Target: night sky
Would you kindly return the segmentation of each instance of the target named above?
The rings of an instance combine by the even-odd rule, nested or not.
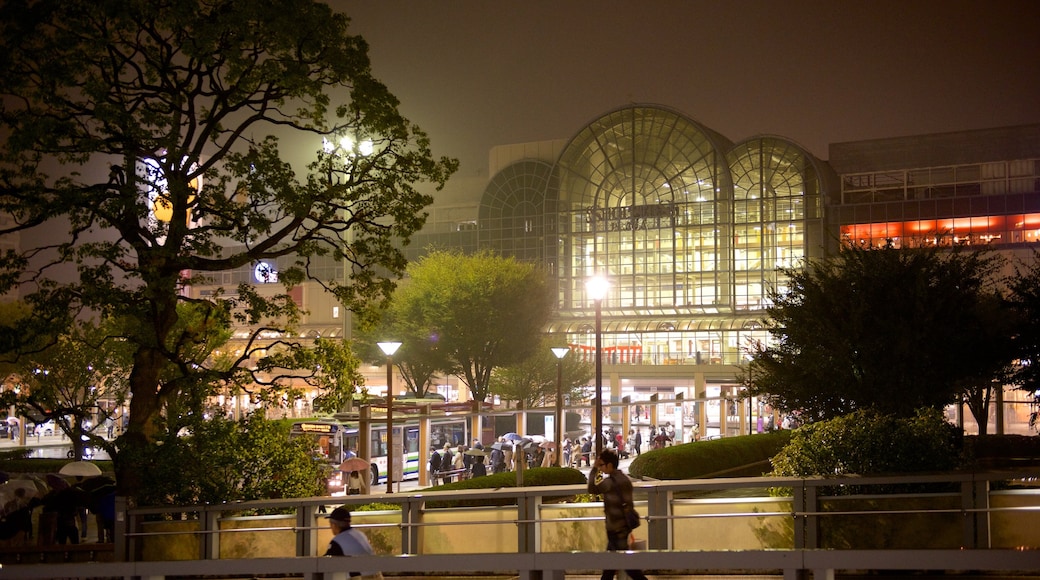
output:
[[[368,40],[374,73],[402,101],[401,111],[430,134],[436,154],[456,157],[462,162],[458,178],[487,178],[488,152],[495,145],[570,138],[592,119],[631,102],[667,105],[735,141],[766,133],[785,136],[826,160],[828,143],[1023,124],[1040,122],[1040,3],[1032,0],[940,1],[892,0],[853,2],[835,0],[753,1],[577,1],[555,0],[457,1],[331,0],[330,5],[352,17],[351,31]]]

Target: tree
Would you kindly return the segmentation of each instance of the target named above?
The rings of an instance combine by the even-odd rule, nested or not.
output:
[[[400,341],[402,345],[393,358],[394,365],[398,370],[405,383],[408,392],[418,398],[424,398],[433,392],[434,382],[437,376],[452,374],[448,363],[439,351],[436,335],[425,335],[420,325],[410,324],[408,318],[398,313],[397,302],[392,302],[379,324],[366,329],[360,329],[357,338],[358,350],[366,361],[376,364],[384,364],[387,356],[378,348],[378,342],[389,340]]]
[[[562,365],[562,395],[573,404],[585,399],[586,387],[594,375],[594,368],[592,364],[570,353],[561,360],[552,353],[551,348],[559,345],[548,338],[544,338],[539,346],[527,359],[515,364],[495,369],[491,376],[491,391],[506,401],[515,401],[522,404],[524,408],[550,407],[555,405],[558,379],[558,365]]]
[[[394,336],[404,343],[396,358],[406,361],[413,357],[442,371],[457,376],[469,389],[474,401],[485,401],[491,393],[491,373],[495,368],[520,362],[541,346],[541,333],[553,309],[553,299],[545,274],[533,265],[485,251],[468,256],[458,252],[434,251],[408,267],[408,280],[395,292],[386,336]]]
[[[0,5],[0,140],[0,210],[12,216],[15,224],[0,233],[22,231],[22,251],[0,255],[0,292],[24,282],[23,295],[38,316],[71,317],[84,310],[120,314],[135,321],[129,425],[120,449],[150,444],[160,432],[164,407],[175,393],[212,385],[216,368],[194,367],[169,348],[188,285],[208,283],[212,274],[281,257],[292,262],[277,275],[286,290],[308,278],[320,282],[346,306],[358,312],[388,297],[406,262],[395,244],[423,226],[431,197],[416,190],[415,182],[429,181],[441,188],[458,162],[432,156],[427,136],[398,113],[396,98],[371,73],[365,40],[347,33],[348,18],[313,0],[180,2],[59,0],[17,0]],[[263,351],[306,347],[291,331],[301,312],[287,293],[267,298],[245,283],[208,301],[251,333],[239,358],[222,374],[231,381]],[[301,168],[284,160],[276,133],[307,139],[327,138],[341,146],[315,149],[314,161]],[[345,262],[350,280],[319,280],[310,271],[314,261],[327,257]],[[138,468],[115,458],[120,493],[132,495],[139,480]],[[47,276],[61,263],[75,266],[71,282]],[[272,389],[292,384],[293,373],[273,375],[265,386]],[[55,241],[41,238],[37,228],[64,232],[68,233]],[[162,381],[171,365],[186,374],[175,382]],[[262,336],[273,333],[285,337],[272,342]]]
[[[1012,381],[1021,389],[1033,393],[1040,392],[1040,252],[1034,250],[1030,258],[1014,265],[1016,275],[1011,278],[1008,285],[1009,289],[1008,304],[1016,315],[1017,328],[1014,334],[1014,346],[1018,361]]]
[[[85,446],[103,447],[108,453],[115,453],[115,448],[110,442],[95,434],[94,429],[107,420],[113,420],[113,411],[125,404],[130,358],[130,351],[127,344],[119,340],[107,338],[103,325],[85,322],[77,323],[66,333],[58,337],[53,345],[45,350],[23,358],[18,376],[19,388],[14,398],[5,402],[16,406],[20,415],[35,418],[39,421],[51,420],[70,439],[74,457],[83,457]]]
[[[997,288],[993,278],[1001,261],[983,252],[941,252],[936,249],[864,248],[849,245],[835,258],[809,263],[804,270],[784,270],[790,281],[788,290],[771,292],[772,306],[767,309],[775,342],[772,346],[752,348],[748,394],[766,397],[782,410],[805,410],[811,420],[832,418],[870,407],[884,414],[910,418],[920,408],[940,408],[958,399],[964,386],[997,377],[1010,361],[1008,349],[994,348],[999,338],[989,317]]]

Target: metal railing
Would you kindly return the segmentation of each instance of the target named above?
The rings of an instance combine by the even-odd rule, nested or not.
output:
[[[584,485],[390,494],[263,501],[216,505],[133,509],[117,508],[115,563],[11,565],[0,570],[0,578],[101,577],[149,578],[263,574],[313,579],[340,577],[352,568],[398,574],[439,572],[562,578],[565,574],[612,567],[688,573],[699,570],[747,572],[766,570],[787,576],[814,569],[820,574],[862,569],[1007,571],[1040,569],[1040,526],[1035,525],[1040,509],[1039,470],[880,477],[809,478],[747,478],[646,482],[635,482],[637,505],[646,523],[636,532],[649,551],[602,554],[602,507],[598,504],[552,503],[553,499],[585,493]],[[374,503],[395,503],[401,510],[366,523],[366,512],[355,513],[355,524],[367,532],[386,534],[384,555],[355,559],[326,559],[317,557],[325,548],[318,534],[330,535],[319,512],[329,505]],[[929,535],[946,538],[911,546],[903,539],[877,549],[851,549],[833,544],[836,528],[902,527],[906,521],[922,518],[938,518]],[[749,528],[766,531],[770,523],[785,540],[777,543],[711,545],[712,536],[728,529]],[[173,537],[190,546],[190,557],[180,561],[143,561],[144,546],[168,543]],[[250,555],[224,546],[245,535],[251,539],[273,536],[283,553],[263,549]],[[560,544],[553,532],[561,527],[587,529],[593,541],[573,548]],[[490,535],[503,538],[486,548],[452,549],[452,543],[433,538],[469,533],[464,546],[476,545]],[[173,531],[149,528],[154,521],[189,525]],[[877,493],[897,486],[926,488],[914,493]],[[1018,482],[1019,491],[995,491],[998,482]],[[444,507],[446,502],[471,504],[496,503],[497,507]],[[791,493],[776,498],[761,490],[784,488]],[[241,516],[247,512],[269,513],[273,511],[289,512],[280,516]],[[709,534],[688,533],[690,525],[708,526]],[[893,498],[911,502],[910,507],[887,503]],[[841,496],[853,485],[859,492]],[[490,527],[498,533],[481,534]]]

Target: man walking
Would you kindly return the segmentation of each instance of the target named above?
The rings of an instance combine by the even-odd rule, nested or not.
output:
[[[351,512],[344,507],[337,507],[328,517],[330,528],[334,536],[324,556],[341,556],[372,555],[374,552],[365,534],[351,526]],[[348,576],[357,580],[383,580],[382,572],[363,572],[351,571]]]
[[[619,458],[616,451],[608,448],[603,450],[597,458],[588,476],[588,493],[602,495],[605,515],[605,523],[608,542],[607,551],[623,551],[629,549],[629,537],[632,530],[629,525],[627,515],[629,510],[633,510],[633,487],[630,479],[618,468]],[[625,570],[631,580],[646,580],[646,577],[640,570]],[[614,580],[616,570],[603,570],[600,580]],[[596,478],[602,472],[602,479],[597,483]]]

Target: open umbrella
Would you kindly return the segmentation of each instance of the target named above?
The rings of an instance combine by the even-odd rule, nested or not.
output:
[[[485,451],[481,449],[469,449],[464,451],[464,455],[471,456],[478,456],[483,457],[487,455]]]
[[[367,471],[370,467],[370,463],[368,460],[354,456],[356,457],[351,457],[343,461],[340,465],[340,470],[345,472],[358,471]]]
[[[507,440],[512,441],[518,441],[524,438],[523,437],[514,432],[510,432],[503,435],[502,437]]]
[[[544,441],[539,444],[540,448],[549,449],[555,449],[557,446],[556,442],[552,441]]]
[[[95,464],[88,461],[75,461],[66,464],[59,469],[59,474],[68,476],[89,477],[99,476],[102,472]]]
[[[69,482],[57,474],[50,473],[45,475],[46,482],[50,488],[56,491],[59,490],[65,489],[69,487]]]

